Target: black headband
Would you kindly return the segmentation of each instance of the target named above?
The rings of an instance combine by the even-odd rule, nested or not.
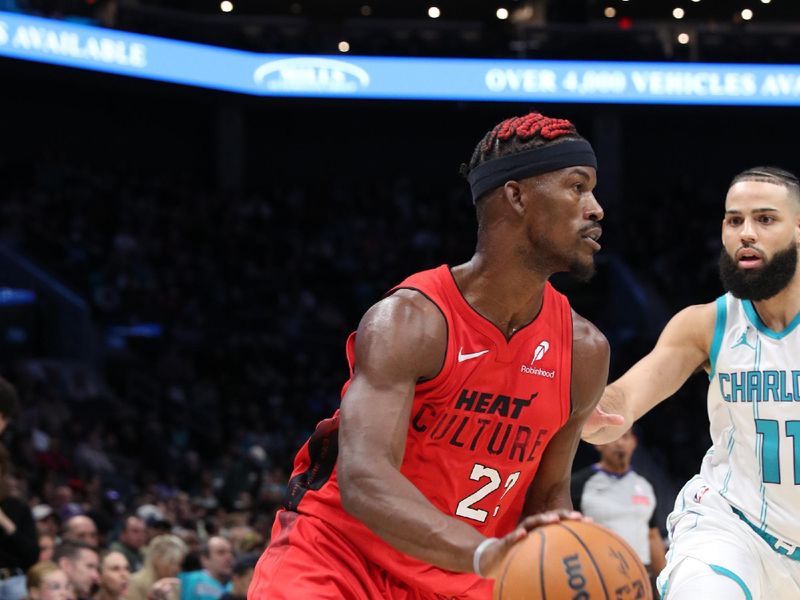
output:
[[[485,192],[501,186],[510,180],[517,180],[573,166],[588,166],[597,169],[597,161],[592,146],[585,139],[567,139],[558,143],[520,152],[485,162],[469,172],[467,179],[471,188],[473,202],[477,201]]]

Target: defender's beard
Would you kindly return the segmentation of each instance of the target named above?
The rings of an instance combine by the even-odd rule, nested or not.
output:
[[[724,247],[721,252],[719,262],[719,273],[724,289],[736,297],[753,301],[765,300],[774,296],[784,289],[792,279],[796,271],[798,254],[796,243],[793,240],[787,248],[776,253],[773,258],[766,262],[761,267],[753,269],[744,269],[738,266],[736,261],[729,255]]]

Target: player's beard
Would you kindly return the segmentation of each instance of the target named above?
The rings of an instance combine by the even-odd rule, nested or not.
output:
[[[589,281],[596,273],[596,266],[593,258],[590,258],[588,262],[583,262],[576,260],[571,264],[568,273],[579,282],[584,283]]]
[[[558,246],[557,242],[548,237],[543,237],[540,239],[532,240],[530,246],[518,248],[518,252],[523,258],[527,267],[533,271],[547,271],[551,273],[557,273],[566,272],[573,278],[582,283],[588,282],[596,273],[595,257],[591,256],[584,260],[574,255],[570,256],[555,250]]]
[[[571,276],[580,282],[584,283],[589,281],[596,274],[596,266],[594,258],[594,253],[585,262],[577,258],[572,261],[568,271]],[[579,234],[583,235],[595,229],[600,229],[600,225],[594,222],[589,225],[582,228]]]
[[[787,286],[794,276],[797,268],[798,252],[796,244],[793,240],[787,248],[778,252],[760,267],[755,269],[744,269],[738,266],[736,261],[730,256],[724,246],[720,255],[719,266],[720,278],[724,289],[736,297],[753,301],[765,300],[771,298],[780,292]]]

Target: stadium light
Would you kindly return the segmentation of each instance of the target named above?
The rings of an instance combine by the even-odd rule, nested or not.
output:
[[[501,20],[506,20],[509,16],[509,11],[505,8],[502,7],[497,9],[496,14],[497,18]]]
[[[768,4],[772,1],[770,0],[762,0],[760,1],[764,4]]]
[[[677,40],[679,44],[684,45],[688,44],[690,41],[690,37],[688,33],[682,32],[677,36]]]
[[[608,18],[614,18],[616,15],[616,9],[613,7],[608,6],[610,7],[606,7],[604,11],[604,15]]]
[[[742,19],[748,21],[752,19],[753,17],[753,11],[750,9],[745,9],[741,11],[741,15]]]
[[[685,16],[685,12],[683,8],[680,7],[676,7],[672,12],[673,17],[676,19],[681,19]]]
[[[234,7],[232,2],[228,0],[223,0],[220,4],[220,10],[223,12],[228,13],[232,11]]]
[[[429,17],[434,19],[438,18],[441,14],[441,12],[439,8],[435,6],[431,6],[428,10],[428,15]]]

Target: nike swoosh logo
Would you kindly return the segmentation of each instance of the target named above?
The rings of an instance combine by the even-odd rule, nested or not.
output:
[[[479,357],[489,352],[488,349],[473,353],[463,354],[463,348],[460,348],[458,355],[458,363],[468,360]]]

